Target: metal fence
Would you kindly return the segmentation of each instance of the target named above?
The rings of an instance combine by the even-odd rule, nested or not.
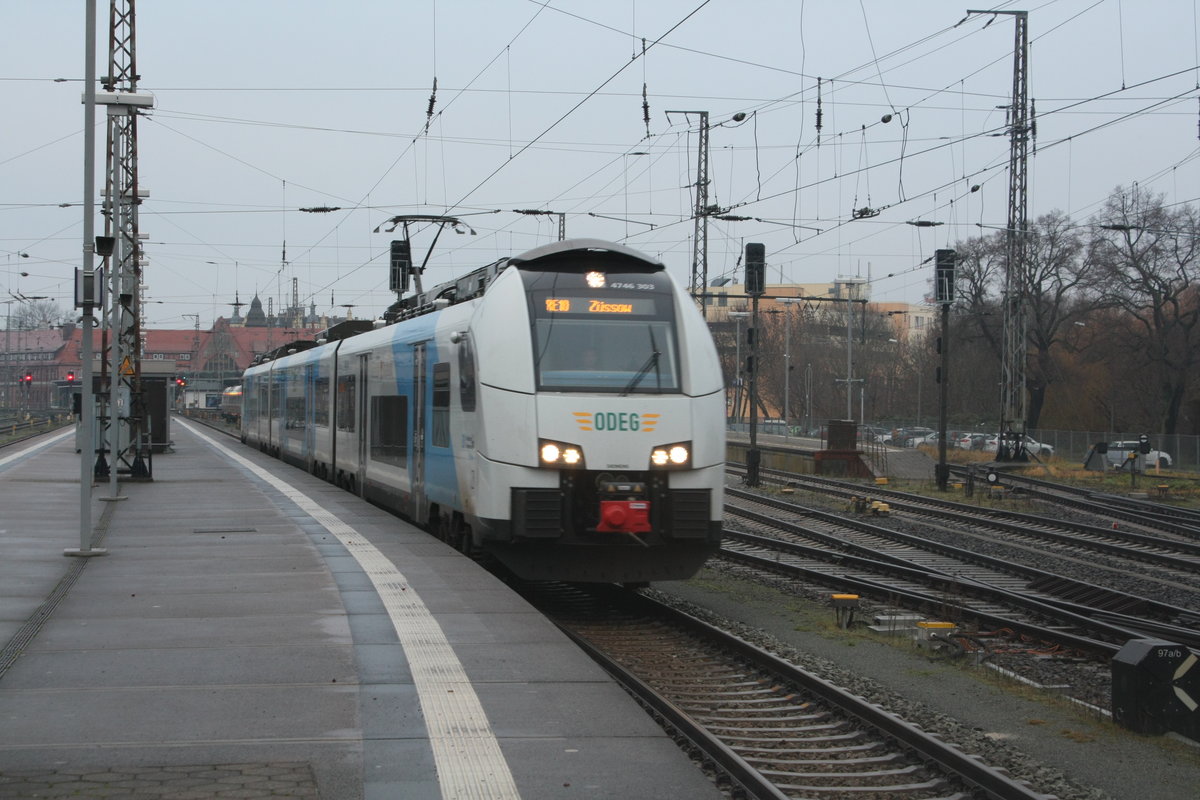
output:
[[[1047,429],[1030,430],[1030,435],[1037,441],[1054,446],[1056,457],[1081,462],[1085,459],[1092,446],[1099,442],[1137,441],[1143,432],[1080,431],[1070,431]],[[1200,471],[1200,436],[1177,434],[1172,435],[1158,434],[1149,434],[1151,448],[1168,454],[1172,462],[1172,469]]]
[[[1056,457],[1082,464],[1092,447],[1098,442],[1137,441],[1143,432],[1077,431],[1046,429],[1032,429],[1028,432],[1036,441],[1053,446]],[[1167,453],[1172,460],[1171,469],[1200,472],[1200,436],[1177,434],[1172,435],[1149,434],[1151,448]],[[770,422],[759,422],[758,433],[796,438],[801,432],[794,427],[789,430],[782,423]],[[748,423],[730,421],[726,427],[730,432],[748,433]],[[814,434],[814,438],[823,439],[823,432]]]

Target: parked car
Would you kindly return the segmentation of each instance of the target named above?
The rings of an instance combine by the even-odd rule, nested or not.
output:
[[[914,446],[909,444],[909,440],[916,438],[922,438],[934,432],[933,429],[925,427],[904,427],[902,428],[894,429],[888,443],[894,446],[901,447]]]
[[[905,444],[909,447],[925,446],[936,447],[940,440],[940,436],[939,432],[935,431],[928,434],[911,437]],[[953,441],[956,434],[947,433],[948,446],[953,446]]]
[[[972,434],[971,439],[970,449],[975,450],[984,450],[988,441],[991,437],[986,434]]]
[[[973,447],[974,443],[978,440],[982,446],[982,440],[987,437],[982,434],[975,434],[965,432],[956,434],[950,443],[955,448],[968,450],[973,449],[979,449]]]
[[[954,431],[947,431],[947,447],[953,449],[970,449],[971,435]],[[934,432],[925,436],[915,438],[910,440],[910,446],[925,446],[936,447],[940,439],[939,432]]]
[[[862,441],[878,443],[883,442],[892,434],[889,429],[874,426],[864,425],[858,427],[858,438]]]
[[[1107,456],[1110,463],[1115,467],[1119,467],[1124,464],[1130,452],[1138,452],[1141,442],[1134,440],[1126,440],[1109,443]],[[1152,448],[1145,456],[1145,466],[1155,466],[1162,468],[1170,468],[1173,462],[1171,456],[1165,452]]]
[[[1054,446],[1041,443],[1025,433],[1024,438],[1025,448],[1028,453],[1042,457],[1049,457],[1054,455]],[[988,452],[997,452],[999,434],[990,434],[980,449]]]

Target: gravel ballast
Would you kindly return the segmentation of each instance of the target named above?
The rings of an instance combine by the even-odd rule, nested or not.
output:
[[[1143,736],[1126,731],[1097,714],[1054,698],[1051,694],[998,678],[992,670],[932,659],[903,638],[888,643],[878,636],[836,629],[832,610],[819,602],[820,590],[783,591],[745,574],[739,568],[712,563],[693,581],[655,584],[654,592],[693,613],[717,616],[736,624],[735,632],[762,647],[785,654],[799,666],[819,674],[950,741],[1063,800],[1194,800],[1200,796],[1200,745],[1176,738]]]

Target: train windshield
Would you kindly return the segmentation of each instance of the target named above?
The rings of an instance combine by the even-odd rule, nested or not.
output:
[[[526,275],[533,329],[534,356],[539,390],[568,392],[641,393],[679,393],[680,385],[674,306],[674,297],[668,280],[663,273],[579,273],[545,272]]]

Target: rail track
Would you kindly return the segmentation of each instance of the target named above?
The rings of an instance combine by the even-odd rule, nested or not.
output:
[[[0,448],[16,445],[41,435],[74,423],[60,419],[44,418],[25,420],[14,417],[7,417],[0,420]]]
[[[979,759],[823,679],[714,626],[638,594],[601,589],[594,592],[557,584],[537,587],[530,594],[532,601],[656,715],[732,788],[753,798],[806,798],[821,800],[868,797],[901,800],[983,797],[1012,800],[1049,797]]]
[[[1022,475],[1003,473],[999,475],[1000,482],[1039,499],[1094,515],[1118,520],[1144,528],[1156,530],[1191,538],[1200,538],[1200,510],[1179,507],[1163,503],[1100,492]],[[950,473],[960,478],[977,477],[977,470],[951,464]]]
[[[861,485],[833,479],[774,470],[764,469],[760,473],[761,481],[772,484],[818,490],[825,494],[846,499],[869,496],[887,502],[891,509],[905,512],[908,516],[991,529],[1002,534],[1009,543],[1024,542],[1041,548],[1049,544],[1060,550],[1081,557],[1104,556],[1151,565],[1162,578],[1193,585],[1200,570],[1200,542],[1186,538],[1147,534],[1118,527],[1113,528],[1016,512],[985,508],[876,487],[865,488]]]
[[[860,593],[973,628],[997,630],[1111,658],[1128,639],[1152,634],[1200,647],[1200,635],[1196,631],[1200,612],[1096,585],[927,538],[746,491],[728,489],[726,514],[757,533],[727,529],[722,557],[760,569],[830,586],[838,591]]]
[[[883,709],[728,633],[696,634],[692,629],[712,627],[679,611],[658,610],[650,598],[630,592],[602,592],[600,601],[576,587],[538,586],[535,603],[636,696],[735,797],[806,798],[810,800],[972,798],[1050,798],[1026,783]],[[927,605],[965,620],[970,613],[1015,637],[1008,644],[1027,651],[1046,625],[1077,637],[1068,656],[1081,664],[1112,654],[1120,638],[1129,638],[1132,618],[1145,625],[1154,616],[1169,630],[1179,609],[1111,591],[1098,601],[1096,586],[1073,585],[1056,575],[1006,572],[936,551],[931,555],[911,544],[907,560],[897,548],[883,557],[879,542],[856,543],[892,569],[874,573],[873,580],[885,598],[896,599],[904,567],[926,576],[916,583]],[[1016,614],[1003,600],[988,599],[989,590],[999,597],[1034,593],[1044,607]],[[727,549],[749,552],[764,546],[731,531]],[[825,559],[845,572],[854,554],[843,550]],[[760,560],[777,564],[791,559],[771,544]],[[946,601],[965,598],[967,583],[973,596],[961,612],[952,610]],[[984,644],[995,652],[1006,646],[994,636]],[[947,646],[970,647],[966,635]],[[1095,602],[1102,610],[1081,611],[1086,602]],[[760,512],[767,518],[782,516],[777,509]],[[979,625],[969,628],[970,637],[979,638]],[[1105,707],[1108,698],[1084,700]],[[1042,591],[1041,584],[1054,584],[1054,591]],[[1077,612],[1078,622],[1062,622]],[[815,514],[801,514],[810,524]],[[1107,628],[1112,636],[1093,633]],[[865,577],[863,595],[872,578]]]

